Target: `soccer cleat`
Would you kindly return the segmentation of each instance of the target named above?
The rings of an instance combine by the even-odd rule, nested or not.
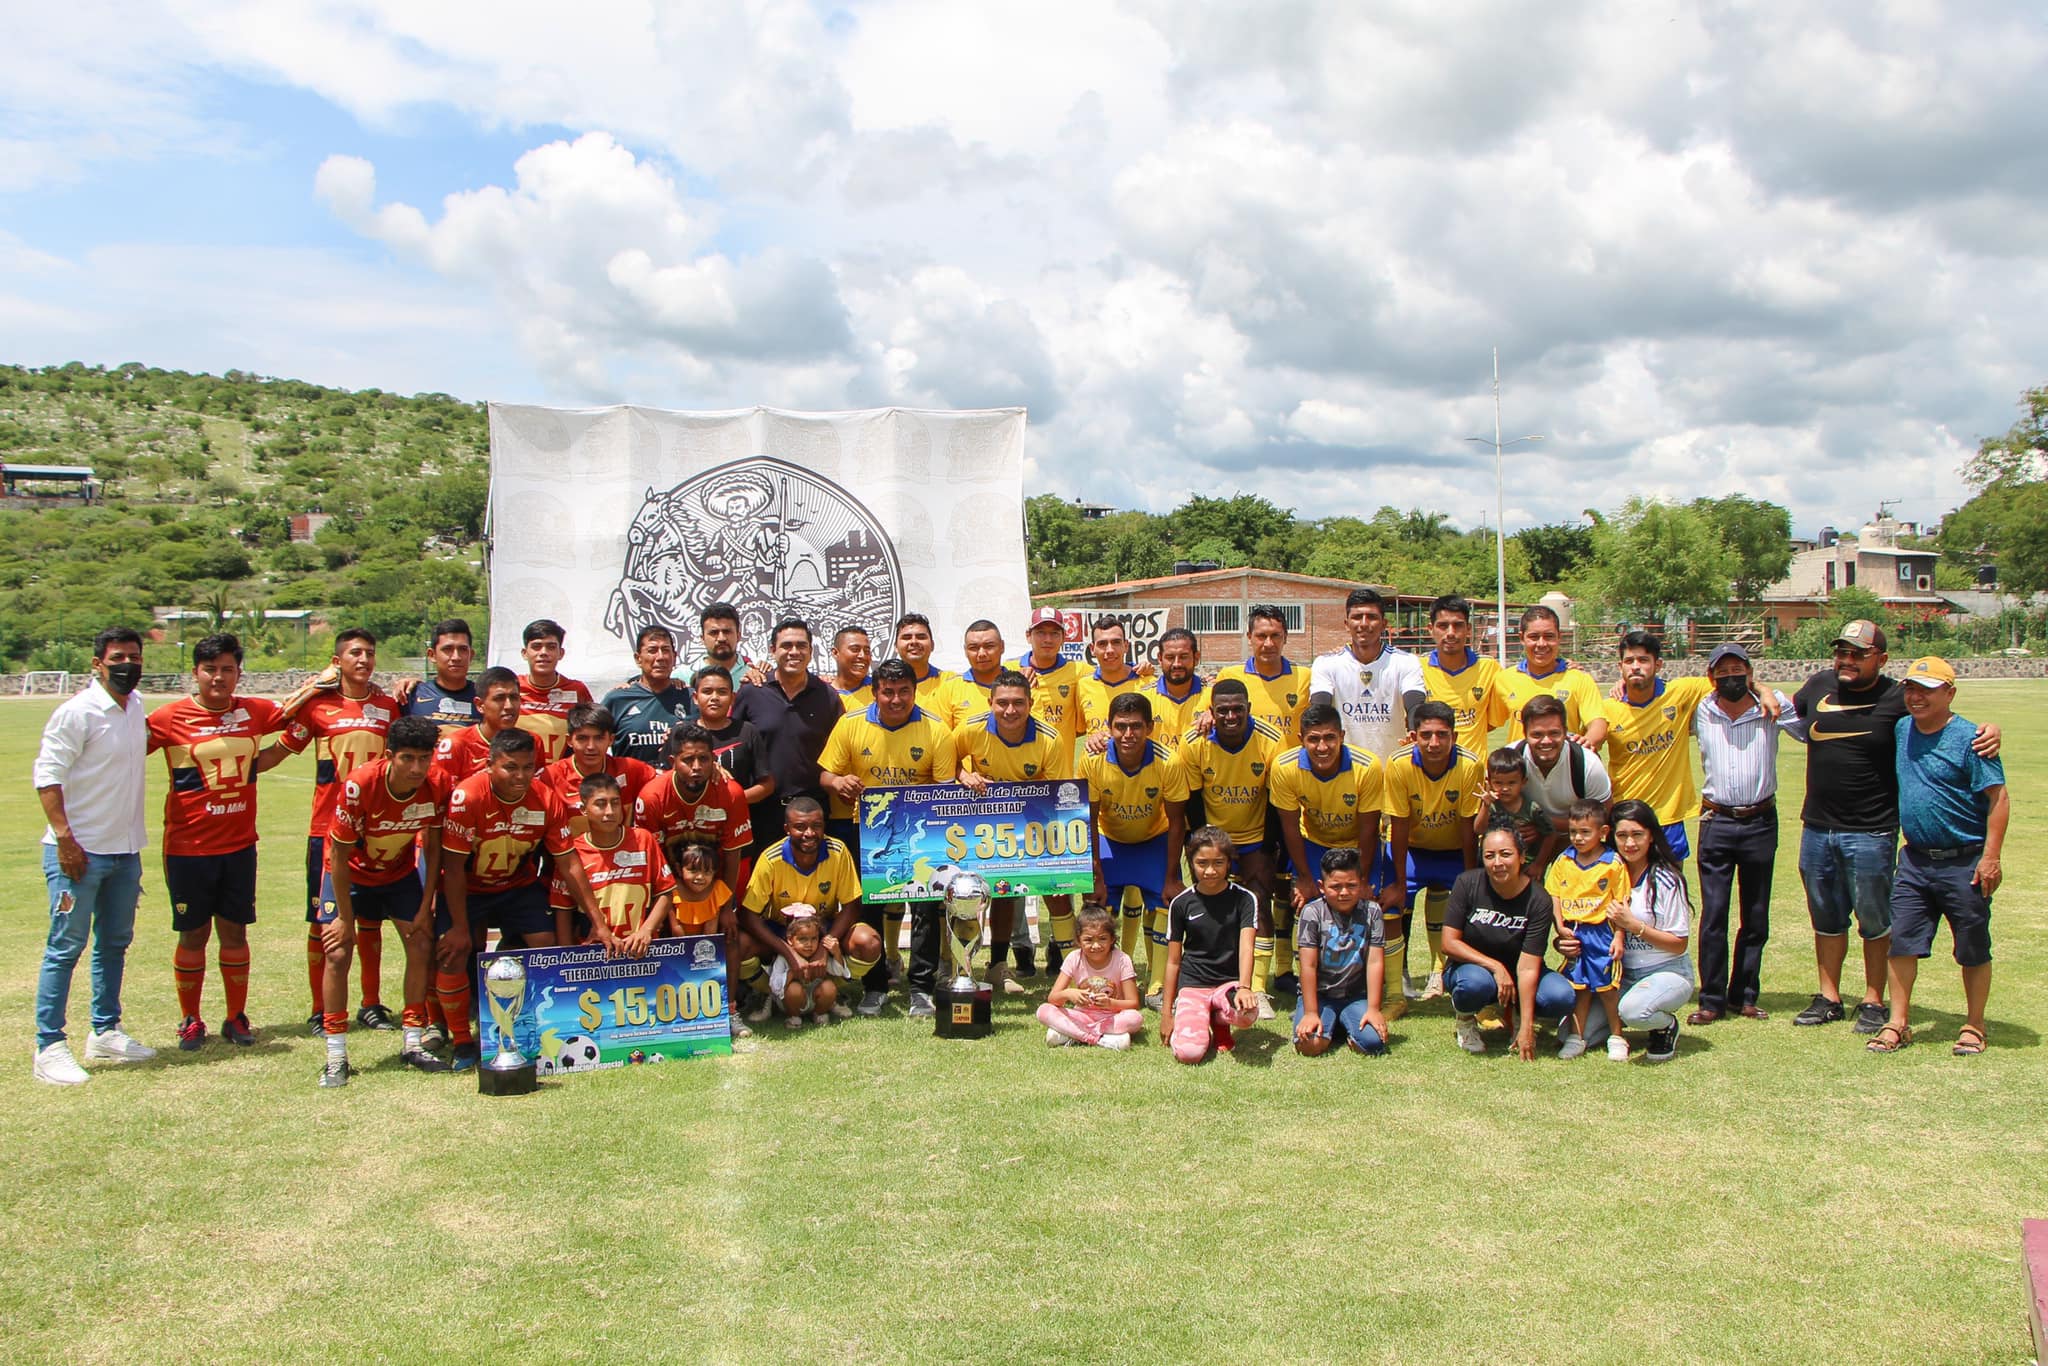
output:
[[[429,1073],[438,1073],[450,1070],[449,1063],[422,1048],[404,1051],[400,1055],[400,1063],[419,1071]]]
[[[196,1051],[201,1048],[205,1041],[207,1032],[202,1020],[195,1016],[189,1016],[183,1019],[177,1029],[179,1048],[183,1051]]]
[[[1853,1027],[1854,1033],[1861,1035],[1875,1034],[1889,1022],[1890,1014],[1888,1007],[1882,1002],[1863,1002],[1856,1008]]]
[[[59,1039],[39,1049],[34,1055],[33,1075],[36,1080],[55,1085],[77,1085],[90,1081],[90,1075],[78,1064],[65,1040]]]
[[[454,1044],[448,1069],[453,1072],[462,1072],[477,1068],[480,1064],[480,1047],[478,1043],[472,1041]]]
[[[1266,992],[1254,992],[1257,1005],[1257,1020],[1263,1022],[1277,1018],[1270,994]]]
[[[1161,991],[1155,991],[1143,998],[1142,1004],[1144,1009],[1156,1012],[1163,1010],[1163,997]]]
[[[907,1013],[910,1018],[932,1018],[937,1014],[933,996],[928,992],[913,990],[910,994],[910,1005]]]
[[[323,1013],[317,1010],[308,1016],[306,1023],[308,1033],[315,1037],[324,1037],[325,1031]]]
[[[446,1047],[449,1041],[448,1034],[442,1026],[430,1023],[424,1029],[421,1039],[421,1049],[428,1052],[437,1053]]]
[[[1793,1025],[1804,1027],[1823,1025],[1845,1019],[1845,1013],[1842,1003],[1817,993],[1807,1008],[1798,1013],[1793,1020]]]
[[[730,1037],[735,1041],[753,1038],[753,1032],[749,1026],[737,1016],[730,1017],[731,1031]]]
[[[382,1031],[398,1029],[398,1022],[388,1009],[379,1002],[361,1006],[356,1016],[357,1023],[367,1029]]]
[[[1561,1040],[1557,1055],[1562,1060],[1572,1060],[1583,1056],[1587,1050],[1587,1043],[1582,1035],[1573,1034]]]
[[[1441,973],[1432,972],[1427,979],[1418,999],[1424,1001],[1432,1000],[1444,996],[1444,987]]]
[[[1627,1040],[1619,1034],[1612,1034],[1606,1042],[1606,1051],[1609,1061],[1625,1062],[1629,1060],[1631,1050]]]
[[[1679,1026],[1675,1016],[1672,1024],[1665,1028],[1651,1032],[1646,1043],[1646,1062],[1659,1063],[1671,1060],[1675,1055]]]
[[[1299,980],[1297,974],[1290,972],[1275,976],[1270,983],[1273,993],[1295,996],[1300,994]]]
[[[88,1038],[86,1049],[86,1059],[116,1062],[147,1061],[156,1057],[156,1051],[132,1039],[118,1028],[91,1033]]]
[[[744,1011],[743,1016],[748,1023],[762,1023],[767,1021],[773,1013],[775,1002],[765,993],[753,1007]]]
[[[1068,1036],[1056,1030],[1050,1028],[1046,1029],[1046,1042],[1049,1047],[1062,1047],[1067,1046],[1073,1042]]]
[[[347,1085],[354,1071],[346,1057],[329,1057],[320,1076],[318,1086],[323,1089],[341,1088]]]
[[[1128,1050],[1131,1046],[1131,1039],[1128,1034],[1118,1033],[1109,1033],[1102,1036],[1099,1041],[1099,1046],[1118,1051]]]
[[[253,1045],[256,1041],[255,1032],[245,1012],[223,1021],[221,1028],[222,1037],[232,1044],[245,1047]]]
[[[1456,1018],[1456,1043],[1462,1050],[1474,1055],[1483,1055],[1486,1051],[1486,1045],[1476,1017],[1469,1015],[1461,1015]]]

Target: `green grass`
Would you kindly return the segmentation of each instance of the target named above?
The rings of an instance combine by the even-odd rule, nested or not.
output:
[[[1471,1058],[1456,1050],[1440,1004],[1397,1022],[1391,1059],[1296,1058],[1273,1027],[1251,1032],[1237,1056],[1189,1070],[1150,1040],[1129,1055],[1044,1048],[1025,1002],[1002,1003],[994,1040],[947,1045],[899,1016],[789,1037],[772,1027],[748,1055],[576,1078],[519,1101],[484,1101],[470,1080],[399,1072],[393,1035],[353,1035],[362,1077],[338,1094],[315,1090],[321,1045],[308,1037],[297,883],[310,765],[296,762],[264,780],[262,919],[254,931],[256,1048],[176,1053],[166,901],[152,866],[129,973],[127,1027],[165,1055],[64,1091],[30,1081],[31,1006],[45,907],[26,775],[46,702],[0,703],[0,769],[11,775],[0,867],[0,1007],[15,1060],[0,1070],[0,1150],[8,1154],[0,1350],[7,1358],[102,1360],[916,1360],[2023,1361],[2029,1358],[2017,1221],[2048,1212],[2039,1031],[2045,994],[2042,684],[1969,684],[1964,710],[2003,723],[2015,796],[1987,1055],[1950,1058],[1961,993],[1945,944],[1924,972],[1914,1021],[1924,1040],[1893,1059],[1868,1056],[1845,1026],[1795,1031],[1789,1018],[1812,990],[1811,942],[1794,868],[1802,754],[1786,747],[1786,825],[1764,981],[1773,1020],[1689,1031],[1670,1066]],[[86,974],[73,992],[74,1039],[82,1039]]]

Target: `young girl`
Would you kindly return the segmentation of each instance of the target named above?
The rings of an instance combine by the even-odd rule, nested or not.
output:
[[[1161,1036],[1180,1063],[1201,1063],[1213,1049],[1233,1047],[1232,1029],[1247,1027],[1258,1019],[1258,1002],[1250,987],[1257,905],[1253,893],[1231,880],[1232,841],[1225,831],[1210,824],[1191,833],[1186,846],[1196,882],[1169,905],[1167,960],[1162,997]]]
[[[793,954],[806,968],[823,968],[823,974],[804,980],[791,980],[789,963],[778,955],[770,976],[770,994],[783,1003],[786,1027],[796,1030],[802,1026],[804,1011],[810,1011],[814,1024],[831,1024],[838,995],[837,979],[848,979],[851,975],[842,955],[827,952],[824,946],[823,924],[814,907],[797,902],[786,909],[785,941]]]
[[[670,920],[676,936],[716,934],[718,911],[731,900],[731,891],[717,876],[719,854],[709,844],[690,844],[683,846],[676,858],[678,883],[670,909]]]
[[[1598,1000],[1608,1027],[1607,1053],[1610,1060],[1627,1061],[1629,1054],[1617,1007],[1620,954],[1611,913],[1627,906],[1630,890],[1627,874],[1614,852],[1607,847],[1609,828],[1604,804],[1583,798],[1567,808],[1569,848],[1554,861],[1544,876],[1544,887],[1553,902],[1556,933],[1576,942],[1577,952],[1569,956],[1564,974],[1575,987],[1572,1035],[1560,1044],[1559,1057],[1571,1060],[1584,1054],[1588,1046],[1586,1028],[1592,1002]]]
[[[1037,1017],[1047,1028],[1048,1046],[1063,1046],[1071,1043],[1092,1044],[1119,1050],[1130,1048],[1131,1034],[1142,1026],[1134,963],[1116,944],[1115,921],[1105,908],[1090,906],[1082,908],[1076,919],[1078,946],[1065,960],[1046,1002],[1038,1008]]]

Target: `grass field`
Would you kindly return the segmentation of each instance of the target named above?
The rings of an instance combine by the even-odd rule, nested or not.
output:
[[[899,1015],[786,1037],[772,1026],[749,1054],[568,1080],[526,1100],[484,1101],[471,1080],[398,1070],[395,1033],[351,1036],[361,1077],[340,1093],[316,1090],[322,1046],[307,1036],[299,882],[311,763],[297,760],[263,781],[262,918],[253,933],[255,1048],[175,1052],[168,914],[158,869],[150,866],[126,992],[127,1028],[164,1055],[64,1090],[30,1080],[33,985],[47,919],[28,769],[48,702],[1,702],[0,1027],[14,1052],[0,1072],[0,1151],[7,1153],[0,1357],[47,1360],[1078,1360],[2012,1362],[2030,1360],[2017,1221],[2048,1212],[2041,1034],[2048,1011],[2043,684],[1966,684],[1964,714],[2003,723],[2015,800],[1985,1056],[1949,1056],[1962,996],[1945,937],[1921,979],[1914,1046],[1892,1059],[1867,1055],[1846,1025],[1795,1031],[1789,1020],[1812,991],[1811,940],[1794,866],[1803,754],[1788,743],[1783,770],[1787,817],[1764,980],[1770,1019],[1687,1031],[1671,1065],[1469,1057],[1456,1049],[1442,1002],[1398,1022],[1390,1059],[1296,1058],[1275,1025],[1251,1032],[1235,1057],[1183,1069],[1151,1038],[1130,1054],[1044,1047],[1025,998],[1001,1006],[995,1039],[947,1044]],[[73,1040],[82,1048],[88,987],[83,965],[72,998]],[[218,976],[206,988],[209,1025],[218,1026]],[[152,843],[164,775],[152,769]]]

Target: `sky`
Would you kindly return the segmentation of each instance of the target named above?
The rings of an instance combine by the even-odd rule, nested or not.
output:
[[[1492,521],[1492,349],[1500,350],[1504,436],[1541,435],[1507,451],[1506,522],[1512,528],[1645,498],[1743,493],[1789,505],[1797,532],[1859,524],[1890,498],[1903,518],[1933,520],[1969,496],[1957,469],[2048,375],[2048,30],[2035,3],[1478,3],[1445,0],[1067,3],[471,3],[458,0],[80,0],[18,10],[0,52],[0,361],[236,369],[337,385],[577,407],[626,402],[681,409],[1026,406],[1028,491],[1164,511],[1193,493],[1257,492],[1314,517],[1422,505],[1470,527]]]

